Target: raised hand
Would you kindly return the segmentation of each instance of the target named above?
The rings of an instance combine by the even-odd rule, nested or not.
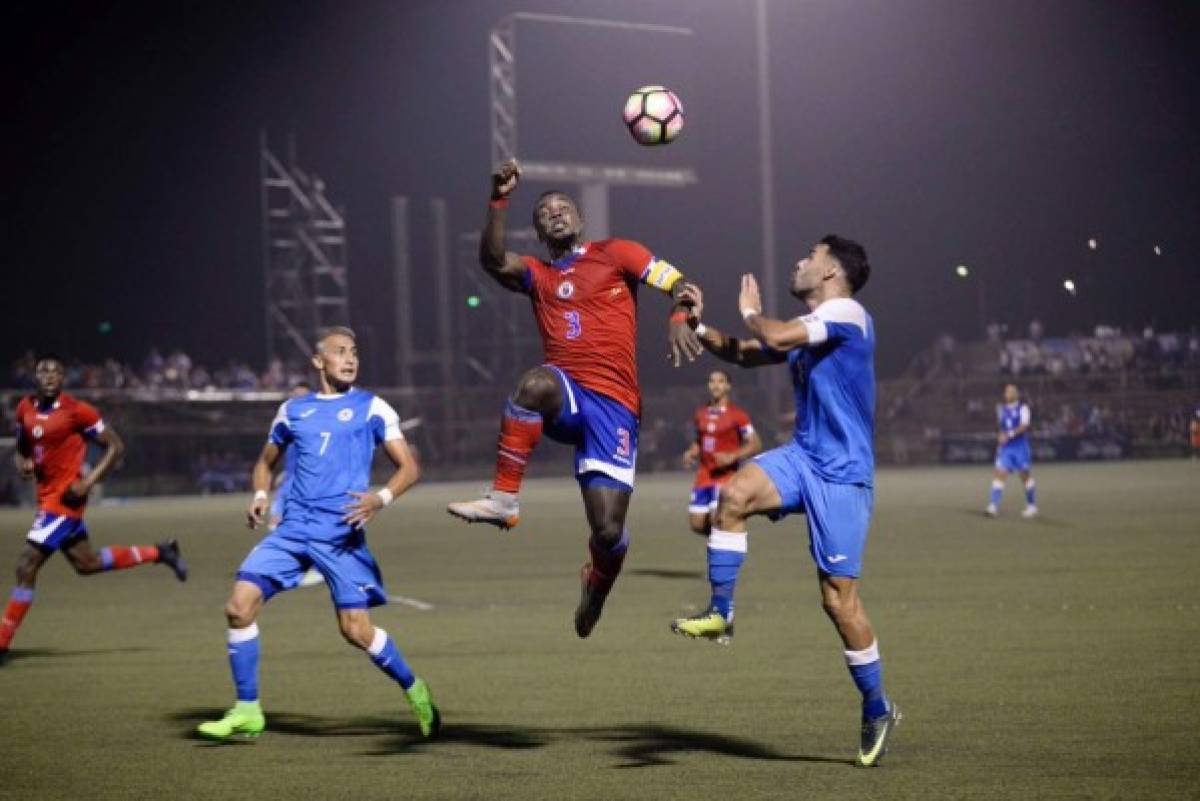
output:
[[[520,166],[516,159],[509,159],[502,163],[492,175],[492,200],[499,200],[505,198],[514,191],[519,181],[521,171]]]
[[[752,274],[744,274],[742,279],[738,302],[740,311],[744,317],[750,316],[750,312],[761,314],[762,306],[759,289],[756,280]]]

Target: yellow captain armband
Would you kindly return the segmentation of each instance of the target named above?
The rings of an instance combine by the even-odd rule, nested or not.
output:
[[[669,263],[663,260],[656,260],[650,264],[643,278],[643,283],[669,293],[675,284],[683,277],[681,272]]]

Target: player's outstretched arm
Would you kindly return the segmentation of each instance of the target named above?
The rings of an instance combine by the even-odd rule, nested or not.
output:
[[[384,441],[383,448],[397,469],[380,492],[350,492],[355,500],[348,505],[345,520],[353,526],[365,526],[375,514],[409,489],[419,478],[420,471],[414,456],[403,437]]]
[[[252,470],[251,481],[253,492],[252,499],[247,509],[247,524],[249,528],[254,529],[265,521],[268,507],[268,494],[271,487],[273,471],[283,452],[282,448],[273,442],[268,442],[261,452]]]
[[[507,208],[510,196],[519,182],[520,168],[516,160],[512,159],[503,163],[492,176],[492,189],[485,225],[481,234],[479,258],[483,269],[503,286],[512,291],[523,291],[528,268],[518,254],[506,250],[505,234]]]
[[[104,452],[88,475],[73,482],[68,488],[64,496],[64,502],[68,505],[74,505],[81,502],[88,494],[93,486],[102,481],[120,461],[124,454],[125,448],[123,441],[113,427],[106,427],[94,436],[94,440],[105,448]]]
[[[740,339],[726,334],[701,322],[703,310],[703,294],[699,287],[689,283],[681,292],[681,300],[686,302],[689,311],[688,324],[697,336],[701,345],[708,351],[722,360],[742,367],[748,368],[780,363],[787,358],[783,353],[767,349],[757,339]]]
[[[675,367],[679,367],[684,359],[690,362],[694,361],[702,352],[703,348],[698,337],[689,322],[691,302],[688,298],[688,287],[693,288],[696,292],[700,291],[698,286],[685,281],[681,273],[670,287],[672,303],[669,328],[670,359]]]

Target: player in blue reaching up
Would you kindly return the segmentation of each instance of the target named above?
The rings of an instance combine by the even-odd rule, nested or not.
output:
[[[388,602],[379,567],[367,547],[364,528],[374,515],[407,490],[418,478],[418,468],[401,432],[399,416],[389,404],[370,393],[352,386],[360,365],[353,331],[339,326],[325,331],[317,342],[312,360],[320,375],[320,391],[285,401],[280,407],[252,476],[255,494],[247,513],[249,527],[255,528],[266,520],[272,468],[287,449],[297,452],[281,523],[249,553],[240,567],[225,611],[229,626],[228,650],[238,703],[221,719],[200,724],[198,734],[212,739],[259,735],[267,726],[258,693],[259,632],[256,621],[264,603],[278,593],[296,587],[310,566],[320,571],[328,585],[342,635],[351,644],[366,651],[375,665],[400,685],[425,737],[436,735],[441,718],[425,682],[415,676],[387,632],[372,625],[367,609]],[[397,468],[382,490],[369,492],[370,469],[374,450],[381,444]]]
[[[796,410],[793,440],[745,463],[722,489],[709,537],[708,560],[712,599],[709,612],[673,621],[671,629],[681,635],[718,641],[729,633],[734,586],[747,550],[747,518],[765,514],[776,520],[794,512],[808,515],[811,554],[816,564],[823,607],[840,635],[848,668],[863,698],[859,766],[878,766],[900,713],[885,695],[876,636],[857,592],[873,502],[873,433],[875,385],[873,361],[875,341],[872,319],[853,296],[865,285],[871,272],[864,248],[856,242],[829,234],[793,270],[790,292],[808,307],[809,314],[787,321],[765,318],[754,276],[743,276],[738,308],[754,338],[738,339],[701,324],[702,298],[697,287],[686,288],[680,298],[691,303],[690,321],[705,348],[726,361],[748,368],[786,362],[792,378]]]

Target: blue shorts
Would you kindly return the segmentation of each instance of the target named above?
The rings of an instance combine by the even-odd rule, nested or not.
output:
[[[995,464],[996,469],[1010,473],[1015,472],[1028,472],[1031,468],[1032,460],[1028,441],[1013,446],[1003,445],[998,448]]]
[[[310,513],[298,512],[286,518],[249,553],[239,568],[236,579],[254,583],[262,590],[265,602],[279,592],[295,588],[310,567],[315,567],[326,580],[334,606],[338,609],[367,608],[387,604],[387,595],[379,567],[366,545],[364,528],[352,529],[340,520],[340,515],[317,515]],[[339,537],[329,536],[336,533],[345,533]]]
[[[860,577],[873,503],[873,489],[869,486],[828,482],[814,473],[803,451],[793,441],[758,455],[753,460],[767,475],[774,485],[782,501],[781,508],[770,516],[774,521],[792,513],[807,513],[810,539],[810,552],[819,571],[833,576],[855,578]]]
[[[58,550],[68,548],[80,541],[88,538],[88,531],[82,518],[76,518],[56,514],[43,510],[38,510],[26,538],[27,542],[46,554],[51,554]]]
[[[693,487],[687,511],[691,514],[709,514],[715,511],[719,503],[720,488],[729,481],[725,480],[720,483]]]
[[[639,427],[638,416],[615,400],[580,386],[563,371],[551,365],[544,365],[557,375],[563,397],[563,403],[559,415],[544,428],[546,435],[557,442],[576,445],[576,476],[582,482],[587,481],[584,475],[598,473],[610,479],[610,483],[632,492],[634,483]]]

